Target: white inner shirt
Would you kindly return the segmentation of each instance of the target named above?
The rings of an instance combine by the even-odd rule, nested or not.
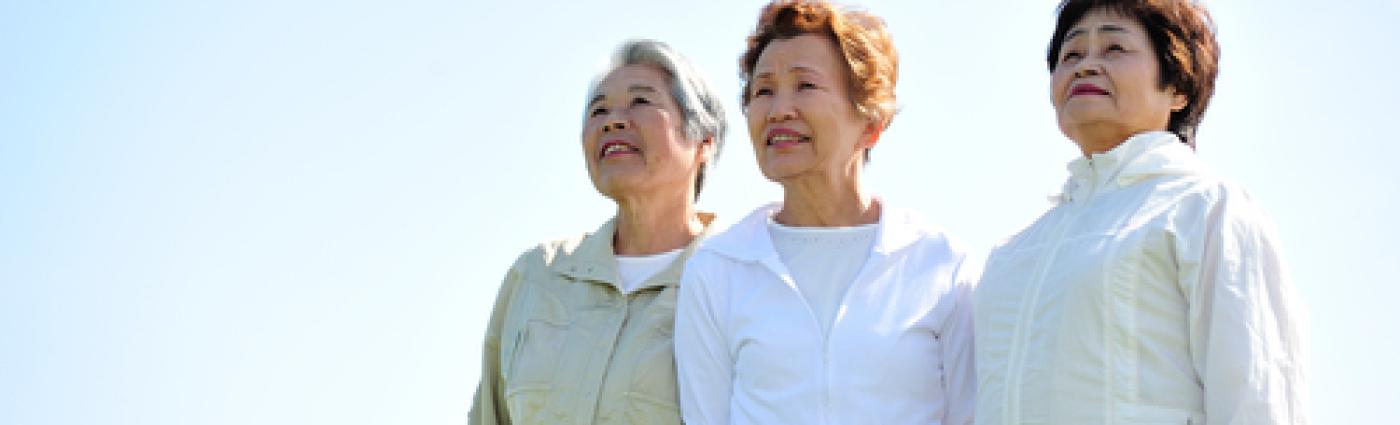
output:
[[[679,248],[659,254],[643,256],[616,256],[620,281],[613,284],[624,294],[629,294],[641,288],[647,280],[664,270],[674,262],[685,248]]]
[[[845,292],[864,265],[877,235],[878,223],[848,227],[793,227],[780,224],[770,218],[769,229],[773,245],[822,329],[824,335],[828,335]]]

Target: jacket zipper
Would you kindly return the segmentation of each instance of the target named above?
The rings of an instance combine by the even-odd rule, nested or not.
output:
[[[1022,301],[1018,314],[1018,322],[1013,339],[1013,347],[1009,364],[1012,368],[1008,372],[1006,386],[1007,394],[1003,410],[1007,424],[1021,424],[1020,411],[1021,381],[1025,360],[1027,329],[1031,324],[1031,314],[1037,305],[1046,274],[1049,268],[1057,258],[1063,238],[1069,227],[1078,217],[1080,211],[1091,197],[1097,192],[1097,170],[1089,178],[1090,186],[1086,195],[1077,200],[1071,193],[1067,201],[1068,205],[1057,226],[1053,237],[1048,245],[1049,254],[1040,264]],[[1092,159],[1090,165],[1092,170]]]

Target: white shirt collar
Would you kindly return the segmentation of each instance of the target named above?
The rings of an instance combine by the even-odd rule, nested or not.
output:
[[[781,208],[781,202],[773,202],[758,208],[724,232],[707,240],[701,248],[711,250],[715,252],[741,261],[758,262],[777,259],[777,253],[772,244],[768,226],[769,218]],[[888,255],[912,244],[928,229],[934,228],[910,211],[892,207],[880,197],[881,211],[873,252]]]

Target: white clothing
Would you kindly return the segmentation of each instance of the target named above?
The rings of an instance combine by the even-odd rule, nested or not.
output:
[[[1243,190],[1214,176],[1188,147],[1167,131],[1135,135],[1111,151],[1073,161],[1060,204],[991,252],[976,291],[976,344],[979,394],[976,414],[981,424],[1306,424],[1303,310],[1284,267],[1270,223]]]
[[[788,269],[796,286],[822,327],[822,335],[827,335],[843,295],[863,265],[876,237],[878,228],[876,224],[847,227],[797,227],[785,226],[770,220],[769,230],[775,250],[781,261]]]
[[[630,294],[641,288],[648,279],[669,267],[685,248],[679,248],[659,254],[640,256],[617,256],[619,280],[612,284],[623,294]]]
[[[803,299],[788,268],[774,248],[767,223],[779,204],[762,207],[723,233],[705,241],[686,265],[678,298],[675,338],[682,416],[690,424],[971,424],[975,397],[969,279],[960,279],[965,253],[942,232],[905,211],[883,204],[876,239],[862,267],[842,298],[829,334],[825,336],[812,310]]]

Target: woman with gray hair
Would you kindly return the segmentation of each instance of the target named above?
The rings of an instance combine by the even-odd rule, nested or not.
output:
[[[671,336],[678,284],[683,264],[706,233],[714,215],[697,211],[694,203],[704,182],[704,171],[720,151],[726,126],[720,101],[690,63],[664,43],[646,40],[624,42],[610,67],[593,84],[586,99],[581,144],[585,164],[595,189],[618,204],[616,214],[595,231],[570,239],[544,243],[522,254],[505,276],[485,335],[481,378],[469,417],[469,424],[553,424],[558,423],[643,424],[681,423]]]

